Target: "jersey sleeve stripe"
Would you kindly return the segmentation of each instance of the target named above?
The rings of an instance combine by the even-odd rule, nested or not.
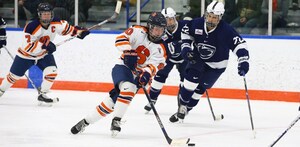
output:
[[[126,41],[127,42],[123,42],[117,43],[114,45],[117,47],[127,45],[129,45],[130,47],[130,43]]]
[[[29,43],[25,48],[24,50],[27,52],[28,52],[33,48],[34,44],[35,43]]]
[[[36,29],[34,29],[34,31],[32,32],[32,36],[33,35],[39,31],[41,27],[41,25],[38,25]]]
[[[62,35],[66,35],[70,33],[70,31],[71,27],[68,23],[62,33]]]
[[[165,46],[162,44],[159,45],[162,47],[164,54],[164,58],[167,59],[167,54]]]
[[[37,48],[38,42],[34,42],[36,43],[33,43],[33,48],[32,46],[30,50],[27,51],[30,52],[28,51],[32,52]]]

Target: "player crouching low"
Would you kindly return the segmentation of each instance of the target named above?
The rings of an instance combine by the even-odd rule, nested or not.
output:
[[[34,20],[25,26],[24,30],[24,34],[22,46],[17,50],[17,54],[10,69],[10,71],[7,76],[2,82],[0,86],[0,98],[4,93],[4,92],[12,86],[16,81],[20,79],[31,66],[35,65],[43,71],[43,80],[38,95],[38,100],[41,104],[45,103],[50,104],[58,102],[58,98],[51,98],[46,95],[49,91],[52,86],[55,79],[57,75],[57,66],[54,57],[52,53],[56,51],[56,45],[52,42],[57,34],[62,35],[67,35],[76,36],[81,39],[88,35],[90,32],[84,28],[71,26],[66,21],[55,18],[54,19],[53,8],[50,4],[46,3],[40,3],[37,10],[39,18]]]
[[[139,88],[148,84],[153,75],[155,75],[158,70],[164,67],[166,56],[166,51],[164,46],[161,42],[161,36],[165,34],[166,21],[163,15],[159,12],[154,12],[150,14],[147,24],[147,27],[143,26],[134,26],[129,28],[123,33],[117,36],[115,44],[118,50],[119,50],[123,53],[118,63],[112,68],[112,77],[114,85],[114,89],[110,92],[110,96],[105,98],[96,108],[93,113],[87,116],[71,128],[71,133],[76,134],[83,131],[86,126],[95,122],[114,112],[114,116],[111,125],[112,137],[116,136],[121,130],[121,120]]]

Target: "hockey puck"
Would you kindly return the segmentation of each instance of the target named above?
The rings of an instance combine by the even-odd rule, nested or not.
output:
[[[188,146],[190,147],[194,147],[195,145],[195,143],[188,143]]]
[[[219,120],[220,120],[224,119],[224,115],[222,113],[221,115],[217,115],[215,119],[218,121]]]

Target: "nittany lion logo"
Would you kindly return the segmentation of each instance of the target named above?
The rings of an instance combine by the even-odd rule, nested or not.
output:
[[[206,44],[200,43],[198,43],[197,46],[198,52],[200,53],[200,57],[203,59],[208,59],[212,57],[215,53],[216,51],[216,47]]]

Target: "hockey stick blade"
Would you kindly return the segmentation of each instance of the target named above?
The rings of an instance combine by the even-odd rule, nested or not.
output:
[[[172,146],[182,146],[189,143],[190,142],[190,138],[185,139],[187,138],[183,139],[173,139],[172,138],[171,143],[168,143]]]
[[[189,143],[190,139],[191,138],[183,139],[171,139],[167,133],[167,132],[159,116],[159,114],[158,114],[154,105],[151,101],[151,99],[144,85],[142,85],[142,88],[147,98],[148,102],[149,102],[153,112],[162,131],[166,139],[169,144],[170,145],[179,146],[179,145],[181,146]]]
[[[86,30],[91,30],[97,27],[99,27],[103,25],[104,24],[105,24],[110,21],[114,20],[119,14],[121,9],[122,3],[122,1],[118,0],[117,2],[115,11],[113,15],[109,18],[97,24],[92,26],[93,27],[91,27]],[[76,36],[72,36],[74,37],[71,37],[63,41],[56,44],[57,47],[65,43],[74,39],[75,37],[76,39]]]

